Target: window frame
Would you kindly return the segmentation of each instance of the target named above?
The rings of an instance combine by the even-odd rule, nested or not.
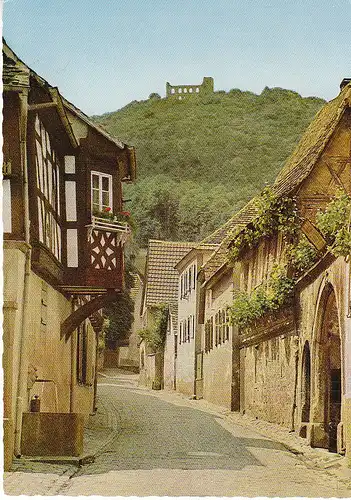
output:
[[[91,188],[91,210],[93,214],[97,212],[103,212],[105,208],[110,208],[113,212],[113,175],[93,170],[91,172],[91,178],[90,182]],[[94,193],[97,189],[93,187],[93,178],[95,174],[99,179],[99,186],[98,190],[99,194],[99,209],[97,210],[94,209],[94,196],[93,198]],[[107,192],[102,189],[102,179],[107,177],[109,184],[108,191],[109,203],[107,206],[103,205],[102,201],[103,192]]]

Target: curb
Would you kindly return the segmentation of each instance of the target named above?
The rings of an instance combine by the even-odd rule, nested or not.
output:
[[[91,454],[86,454],[88,455],[83,455],[75,457],[76,456],[23,456],[18,460],[23,460],[27,462],[40,463],[44,463],[60,465],[73,465],[77,467],[91,463],[95,462],[95,455]]]

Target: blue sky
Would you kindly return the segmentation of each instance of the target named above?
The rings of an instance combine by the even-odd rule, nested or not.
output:
[[[305,96],[314,95],[330,99],[336,95],[341,78],[351,75],[351,0],[100,0],[4,0],[3,31],[6,40],[19,57],[53,85],[58,86],[62,94],[88,114],[97,114],[118,109],[133,100],[146,99],[152,91],[165,95],[165,81],[175,84],[201,82],[203,76],[214,76],[216,90],[238,88],[259,93],[266,86],[293,89]]]

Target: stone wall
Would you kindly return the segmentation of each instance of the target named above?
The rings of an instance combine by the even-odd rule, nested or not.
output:
[[[296,378],[296,356],[298,347],[296,337],[292,335],[284,338],[278,337],[241,349],[240,363],[241,394],[241,411],[255,417],[291,428],[293,421]]]

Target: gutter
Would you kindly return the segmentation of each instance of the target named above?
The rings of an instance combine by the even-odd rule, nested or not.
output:
[[[29,334],[29,311],[28,306],[29,304],[31,261],[30,230],[29,207],[28,167],[27,154],[27,130],[28,108],[28,90],[26,89],[19,95],[20,105],[20,145],[21,169],[23,177],[24,215],[24,222],[25,242],[27,246],[25,257],[25,266],[23,296],[22,309],[22,324],[19,351],[19,359],[17,388],[15,418],[14,453],[17,457],[21,455],[22,414],[23,414],[25,403],[22,391],[26,388],[28,372],[27,367],[27,347],[28,345],[27,338]]]

